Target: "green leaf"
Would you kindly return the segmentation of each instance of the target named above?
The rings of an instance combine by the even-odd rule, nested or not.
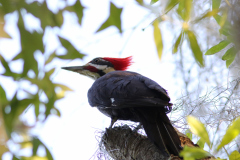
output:
[[[216,45],[210,48],[205,54],[206,55],[212,55],[220,51],[226,47],[226,46],[232,42],[225,40],[224,40],[222,41]]]
[[[177,12],[181,19],[184,20],[185,14],[185,9],[184,2],[185,1],[181,0],[179,3],[177,10]]]
[[[165,12],[167,13],[168,12],[177,5],[180,1],[181,0],[168,0],[167,3],[166,7],[165,8]]]
[[[85,9],[84,5],[83,7],[80,0],[77,0],[75,4],[73,6],[69,6],[65,8],[65,10],[72,11],[75,13],[76,13],[76,14],[78,18],[78,22],[81,26],[82,22],[83,14],[83,10]]]
[[[191,13],[192,5],[192,0],[184,0],[185,4],[185,8],[186,12],[185,10],[186,13],[185,14],[184,21],[189,21]]]
[[[203,149],[205,144],[205,141],[201,138],[200,138],[197,143],[199,146],[199,147]]]
[[[54,104],[56,99],[56,94],[51,95],[53,96],[48,97],[48,102],[44,105],[46,105],[45,117],[46,115],[45,119],[45,121],[47,117],[51,114],[51,110],[54,108]]]
[[[166,6],[165,11],[166,12],[170,11],[171,9],[177,5],[180,1],[181,0],[169,0]]]
[[[79,24],[83,23],[82,22],[83,15],[83,11],[84,7],[82,5],[80,0],[77,0],[77,1],[73,7],[74,7],[75,11],[76,15],[77,13],[78,19]]]
[[[110,4],[110,14],[108,18],[101,26],[96,32],[98,32],[107,28],[111,26],[116,26],[118,29],[120,33],[122,33],[121,20],[121,18],[122,8],[117,8],[111,1]]]
[[[204,128],[204,124],[202,123],[194,117],[192,116],[188,116],[187,119],[189,125],[192,132],[197,135],[208,144],[209,148],[210,146],[210,142],[208,133],[205,127]]]
[[[163,46],[161,31],[159,27],[159,23],[158,20],[156,20],[153,22],[154,32],[154,39],[156,47],[158,54],[159,59],[161,59],[162,56]]]
[[[155,3],[159,1],[157,0],[151,0],[150,4],[154,4]]]
[[[5,106],[9,103],[6,96],[6,93],[1,84],[0,85],[0,109],[1,109],[5,107],[7,107]]]
[[[23,160],[21,159],[20,159],[13,155],[12,160]]]
[[[240,160],[240,153],[236,150],[232,152],[229,156],[229,160]]]
[[[143,0],[136,0],[136,1],[139,5],[143,5]]]
[[[187,33],[189,39],[190,47],[193,53],[195,59],[201,68],[202,66],[203,68],[204,64],[203,54],[199,46],[196,38],[194,33],[192,31],[188,30]]]
[[[226,51],[227,52],[223,55],[222,60],[226,60],[226,66],[227,68],[231,65],[235,58],[237,54],[237,51],[234,46],[232,47]]]
[[[20,74],[19,74],[12,72],[9,66],[9,61],[8,63],[0,53],[0,59],[1,63],[3,66],[5,70],[4,74],[2,75],[6,76],[11,77],[15,80],[18,80],[20,78]]]
[[[0,0],[1,6],[0,5],[0,10],[2,10],[2,13],[0,14],[6,15],[4,14],[10,13],[16,10],[17,8],[15,7],[17,6],[12,4],[13,2],[9,0],[5,1],[7,0]]]
[[[54,67],[53,69],[52,69],[45,73],[46,74],[49,76],[50,76],[54,73],[55,69]]]
[[[210,157],[212,155],[206,151],[203,150],[203,149],[195,147],[191,147],[185,146],[181,152],[180,153],[180,157],[181,155],[184,159],[185,160],[189,160],[202,159],[206,157]]]
[[[37,50],[41,50],[39,51],[44,52],[43,41],[42,42],[43,35],[44,34],[35,32],[31,33],[29,32],[25,29],[23,19],[21,14],[19,14],[18,27],[20,32],[21,42],[21,46],[22,50],[20,54],[16,56],[19,58],[21,57],[24,61],[24,67],[22,75],[24,78],[30,69],[34,71],[37,76],[38,74],[38,64],[35,58],[34,57],[34,52]],[[13,58],[16,59],[16,58],[17,57]]]
[[[56,108],[52,108],[50,112],[53,114],[54,114],[60,117],[61,115],[60,111]]]
[[[34,103],[35,99],[30,99],[28,98],[20,100],[17,99],[17,91],[14,96],[11,100],[9,104],[10,105],[3,108],[4,111],[6,107],[10,107],[10,113],[2,112],[6,129],[7,133],[8,136],[11,137],[11,134],[14,130],[15,125],[18,120],[19,114],[20,116],[23,112],[29,105]]]
[[[221,0],[212,0],[212,10],[217,9],[219,9],[221,2]]]
[[[221,142],[217,148],[217,150],[221,149],[224,146],[229,143],[239,135],[240,131],[240,117],[237,118],[237,119],[232,122],[231,126],[227,129],[226,133],[223,138]]]
[[[205,18],[214,16],[218,14],[219,10],[215,9],[211,11],[209,11],[200,17],[195,20],[195,23]]]
[[[56,53],[55,52],[53,53],[49,56],[45,62],[45,66],[46,65],[52,62],[55,57],[56,57]]]
[[[227,20],[227,12],[224,12],[222,16],[218,15],[215,15],[214,17],[217,22],[221,28],[219,31],[220,33],[226,36],[229,36],[230,34],[230,32],[228,31],[232,30],[232,26],[231,25]]]
[[[62,84],[55,83],[56,88],[57,87],[60,87],[62,90],[67,91],[74,91],[72,89]]]
[[[45,144],[40,141],[42,140],[39,140],[36,136],[33,140],[33,144],[37,145],[35,146],[40,146],[40,145],[44,147],[46,151],[46,158],[40,157],[38,158],[41,158],[45,160],[47,158],[49,160],[53,160],[53,158],[49,150],[46,145],[43,145]],[[35,158],[30,157],[29,160],[33,159]],[[35,155],[36,159],[38,159],[37,155],[36,157]]]
[[[33,138],[32,143],[33,143],[32,154],[34,156],[38,155],[37,154],[37,152],[38,148],[41,144],[40,140],[36,138]]]
[[[40,109],[39,111],[40,106],[39,108],[40,105],[39,94],[38,92],[35,96],[34,109],[36,118],[38,118],[39,114],[39,113]]]
[[[12,38],[5,32],[4,25],[5,27],[4,15],[1,11],[1,7],[0,9],[0,37],[8,38]]]
[[[179,5],[177,11],[178,14],[181,18],[183,20],[186,22],[189,21],[191,13],[192,5],[192,0],[181,0],[179,3]]]
[[[234,59],[236,55],[237,51],[235,48],[236,47],[231,47],[231,48],[227,50],[225,54],[222,56],[222,60],[225,60]]]
[[[234,58],[226,60],[226,66],[227,68],[231,65],[234,60]]]
[[[192,133],[188,128],[185,133],[187,137],[191,140],[192,140]]]
[[[58,56],[59,55],[55,56],[62,59],[74,59],[78,58],[82,59],[84,55],[84,54],[79,53],[78,50],[76,50],[74,46],[67,40],[61,37],[59,37],[60,41],[63,46],[67,51],[67,54]]]
[[[55,14],[51,11],[48,9],[46,1],[45,1],[42,3],[36,2],[35,0],[35,2],[28,4],[27,3],[24,7],[29,13],[33,14],[33,15],[41,20],[41,26],[44,30],[47,26],[53,26],[51,27],[57,26],[61,26],[63,22],[62,10]]]
[[[178,50],[179,45],[182,41],[183,32],[181,32],[176,41],[173,47],[172,54],[173,52],[173,54],[177,52]]]

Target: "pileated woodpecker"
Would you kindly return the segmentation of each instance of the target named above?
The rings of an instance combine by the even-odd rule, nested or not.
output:
[[[135,72],[125,71],[132,63],[132,57],[122,58],[112,58],[107,57],[103,58],[96,58],[85,65],[81,66],[63,67],[63,69],[73,71],[92,78],[95,80],[88,92],[88,99],[89,103],[92,107],[96,107],[104,114],[112,119],[110,128],[116,120],[128,120],[136,122],[140,122],[141,123],[148,137],[162,152],[166,156],[170,156],[170,154],[177,156],[182,149],[179,137],[166,114],[171,111],[171,106],[170,99],[165,89],[164,89],[154,81]]]

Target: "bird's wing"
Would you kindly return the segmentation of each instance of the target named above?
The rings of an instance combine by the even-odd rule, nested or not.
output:
[[[111,72],[106,76],[102,77],[102,78],[98,83],[94,84],[90,90],[97,90],[93,98],[97,100],[99,107],[104,106],[102,107],[110,106],[115,108],[136,107],[140,107],[151,106],[155,107],[160,106],[171,106],[170,99],[165,89],[164,89],[154,81],[148,78],[136,73],[132,72],[122,72]]]

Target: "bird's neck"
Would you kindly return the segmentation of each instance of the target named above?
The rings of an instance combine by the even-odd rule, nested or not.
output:
[[[114,71],[116,70],[112,67],[108,67],[102,71],[106,74],[110,72]]]
[[[91,78],[94,80],[96,80],[101,77],[110,72],[115,71],[115,69],[111,67],[107,67],[107,68],[101,71],[101,73],[92,73],[87,76]]]

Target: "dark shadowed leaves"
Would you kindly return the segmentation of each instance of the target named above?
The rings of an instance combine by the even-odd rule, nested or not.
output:
[[[121,20],[121,18],[122,8],[117,8],[111,1],[110,6],[110,14],[108,18],[101,26],[97,31],[98,32],[107,28],[111,26],[113,26],[117,27],[120,33],[122,33]]]
[[[189,38],[190,47],[193,53],[195,59],[201,68],[202,67],[204,66],[204,64],[203,54],[199,46],[195,35],[192,31],[188,30],[187,32],[188,40]]]

